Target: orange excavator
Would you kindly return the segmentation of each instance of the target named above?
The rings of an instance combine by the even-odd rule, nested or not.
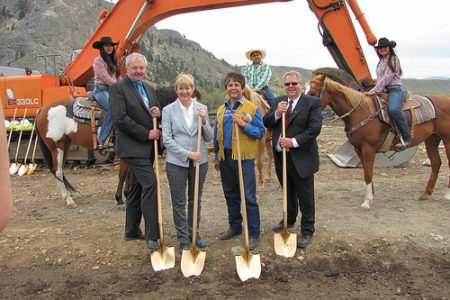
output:
[[[104,36],[111,36],[114,41],[119,41],[117,52],[118,61],[122,61],[125,56],[133,52],[139,51],[139,44],[144,33],[153,25],[163,19],[174,15],[191,12],[248,5],[276,2],[287,2],[292,0],[119,0],[109,12],[105,10],[99,12],[98,25],[97,29],[73,61],[67,65],[61,76],[45,74],[8,77],[0,77],[0,96],[5,118],[20,117],[24,115],[26,109],[26,116],[33,119],[38,109],[51,102],[61,98],[85,96],[88,89],[87,84],[93,76],[92,62],[98,54],[98,50],[92,48],[92,43]],[[377,40],[371,31],[356,0],[306,0],[311,10],[319,21],[319,31],[322,37],[324,46],[328,48],[339,69],[326,69],[328,74],[343,83],[356,89],[365,90],[374,85],[367,63],[350,15],[348,7],[350,8],[363,29],[368,43],[373,46]]]

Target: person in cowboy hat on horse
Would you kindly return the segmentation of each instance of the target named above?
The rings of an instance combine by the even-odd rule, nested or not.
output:
[[[388,109],[390,115],[397,125],[401,133],[400,141],[401,142],[395,145],[397,148],[406,149],[411,143],[413,136],[412,136],[405,118],[401,110],[401,108],[405,99],[405,92],[401,89],[402,79],[401,81],[402,70],[399,59],[393,49],[396,47],[396,42],[383,37],[378,40],[378,44],[374,46],[380,59],[376,69],[377,79],[377,84],[370,91],[365,94],[370,95],[374,95],[383,92],[388,92]]]
[[[103,36],[100,40],[93,43],[93,48],[99,49],[100,55],[95,58],[93,63],[94,75],[94,96],[97,102],[99,102],[106,112],[106,114],[102,122],[100,131],[97,138],[99,143],[97,149],[102,150],[110,143],[105,143],[113,125],[109,110],[109,89],[111,85],[121,79],[120,72],[120,67],[117,62],[116,57],[115,46],[119,44],[118,42],[113,42],[111,37],[107,36]]]
[[[247,85],[261,94],[265,94],[266,100],[270,103],[275,97],[271,90],[269,89],[268,84],[272,74],[271,70],[268,64],[265,63],[261,60],[265,58],[266,54],[265,50],[261,49],[252,49],[246,52],[246,58],[253,62],[247,65],[244,70],[244,75]]]

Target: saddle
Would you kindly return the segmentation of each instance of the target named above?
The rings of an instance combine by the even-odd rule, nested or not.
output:
[[[436,118],[436,109],[433,100],[427,96],[415,95],[411,96],[409,90],[406,94],[405,101],[401,109],[405,117],[412,134],[414,134],[415,125],[421,124]],[[376,110],[380,110],[378,116],[380,120],[390,126],[391,129],[384,143],[378,151],[381,152],[385,152],[391,149],[394,144],[394,138],[400,135],[398,128],[390,116],[388,110],[388,94],[381,94],[379,95],[374,95],[373,99]]]
[[[94,149],[98,148],[97,147],[97,129],[101,124],[106,113],[106,112],[101,106],[95,99],[92,92],[87,92],[87,97],[77,97],[73,99],[66,105],[67,110],[66,116],[81,124],[86,124],[91,126],[91,130],[93,141]]]

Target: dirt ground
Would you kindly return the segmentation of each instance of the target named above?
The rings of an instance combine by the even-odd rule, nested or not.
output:
[[[200,232],[208,244],[204,270],[199,277],[184,278],[180,269],[180,258],[172,216],[167,178],[165,174],[164,159],[160,160],[162,198],[166,244],[176,246],[176,263],[173,269],[157,272],[152,269],[149,252],[142,241],[123,241],[125,212],[116,208],[114,197],[117,181],[118,163],[91,168],[74,168],[66,171],[67,179],[79,190],[73,197],[79,206],[75,209],[67,209],[56,189],[55,179],[49,171],[41,167],[31,176],[12,176],[14,211],[11,221],[0,237],[0,299],[280,299],[288,297],[292,299],[450,299],[450,202],[444,199],[449,173],[445,157],[433,198],[419,202],[418,197],[425,187],[431,169],[420,164],[426,157],[423,144],[409,162],[401,166],[375,169],[375,200],[371,211],[359,210],[365,191],[361,169],[345,169],[337,167],[327,156],[346,140],[341,125],[324,125],[319,140],[321,167],[316,176],[316,234],[313,242],[306,250],[298,250],[293,258],[278,257],[274,252],[272,226],[282,218],[282,189],[274,177],[266,180],[264,190],[258,190],[262,231],[259,248],[262,270],[260,278],[241,282],[237,275],[233,252],[239,251],[243,245],[242,235],[229,241],[221,241],[218,236],[227,229],[227,213],[219,176],[211,162],[204,191],[202,217]]]

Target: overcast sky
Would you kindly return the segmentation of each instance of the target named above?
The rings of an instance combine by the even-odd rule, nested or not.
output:
[[[158,29],[172,29],[184,34],[186,38],[197,42],[220,59],[224,59],[232,65],[243,65],[248,62],[244,54],[246,50],[253,48],[264,48],[268,53],[264,61],[271,65],[300,67],[310,69],[328,66],[337,67],[328,51],[323,45],[317,29],[317,20],[305,0],[295,0],[290,2],[263,4],[212,10],[172,16],[155,24]],[[360,0],[359,4],[374,34],[379,38],[384,36],[397,42],[396,52],[400,58],[404,72],[404,78],[423,78],[433,76],[443,76],[450,77],[450,33],[449,0]],[[367,44],[366,39],[358,23],[351,14],[373,76],[378,59],[372,47]]]

